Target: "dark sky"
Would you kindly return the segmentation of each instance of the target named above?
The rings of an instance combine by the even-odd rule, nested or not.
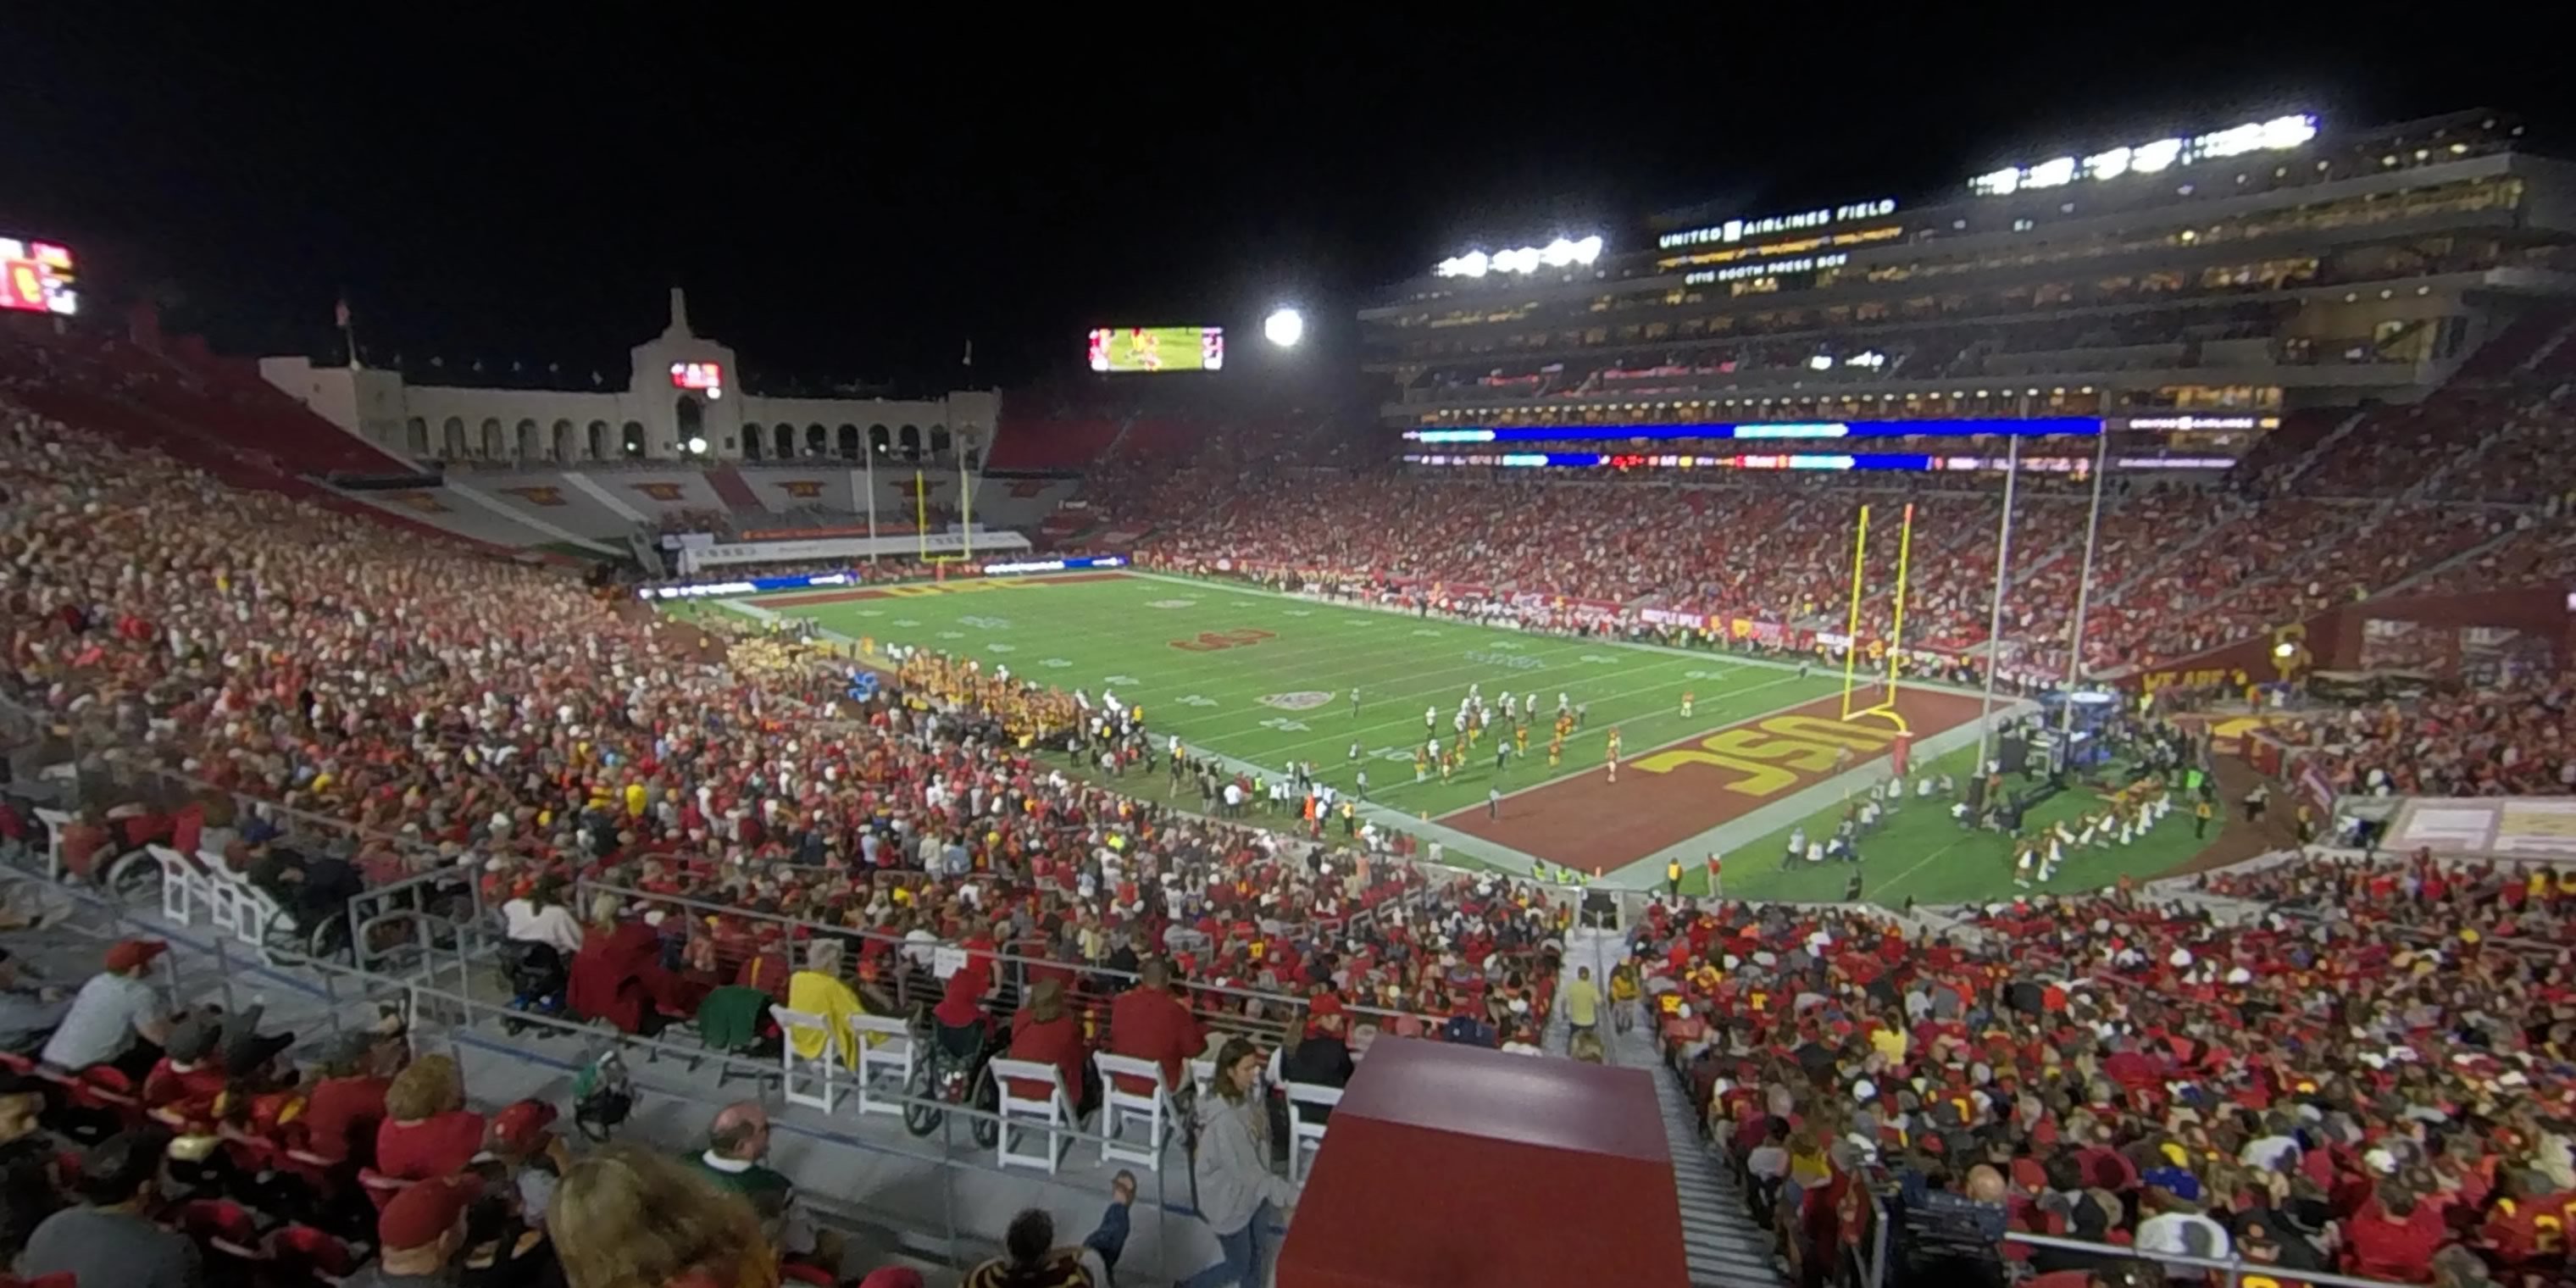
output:
[[[600,366],[659,328],[667,284],[686,285],[699,331],[731,341],[752,369],[942,385],[972,336],[978,384],[1072,374],[1086,327],[1115,322],[1222,323],[1246,354],[1272,301],[1300,301],[1331,343],[1361,290],[1407,275],[1468,244],[1603,229],[1621,247],[1649,209],[1720,199],[1753,214],[1884,195],[1923,199],[1997,164],[2306,107],[2355,124],[2495,105],[2554,129],[2571,110],[2542,41],[2464,35],[2419,40],[2355,14],[2344,31],[2265,8],[2137,10],[2106,28],[2073,6],[1908,23],[1855,9],[1719,5],[1724,21],[1676,18],[1682,8],[1381,6],[1422,16],[1310,7],[1128,3],[1072,7],[1078,23],[1017,18],[1007,6],[958,7],[961,26],[912,25],[943,6],[814,6],[812,11],[907,11],[902,23],[792,22],[731,7],[583,9],[526,0],[514,7],[434,6],[420,25],[391,24],[379,8],[11,4],[0,19],[0,229],[60,238],[87,252],[94,297],[176,288],[176,317],[232,352],[329,352],[331,301],[345,287],[370,352]]]

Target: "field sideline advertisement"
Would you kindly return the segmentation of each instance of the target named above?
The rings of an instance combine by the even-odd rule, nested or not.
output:
[[[923,535],[908,532],[874,538],[856,537],[720,543],[699,547],[684,547],[678,552],[683,574],[693,575],[705,568],[796,560],[861,559],[868,556],[951,555],[980,551],[998,555],[1024,555],[1031,547],[1026,535],[1006,530],[987,530],[980,527],[970,533],[953,531]]]
[[[845,587],[871,584],[847,570],[820,573],[787,575],[707,583],[672,583],[638,588],[638,600],[702,599],[742,596],[786,590]],[[985,576],[1004,577],[1067,571],[1119,569],[1128,566],[1124,556],[1106,555],[990,563],[973,570]]]

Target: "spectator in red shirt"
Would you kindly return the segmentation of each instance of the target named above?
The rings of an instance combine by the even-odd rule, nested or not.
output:
[[[224,1091],[228,1081],[222,1064],[212,1058],[221,1032],[215,1018],[199,1015],[174,1023],[162,1057],[145,1078],[141,1094],[144,1106],[166,1125],[181,1129],[211,1119],[215,1099]]]
[[[1177,1091],[1192,1084],[1187,1075],[1187,1062],[1203,1055],[1207,1042],[1206,1032],[1184,1003],[1172,995],[1170,967],[1162,958],[1150,958],[1141,965],[1139,986],[1119,996],[1112,1005],[1110,1048],[1114,1054],[1159,1062],[1167,1086]],[[1129,1088],[1123,1081],[1120,1088],[1135,1094],[1148,1094],[1152,1088],[1140,1084]]]
[[[1076,1098],[1076,1116],[1087,1118],[1099,1102],[1099,1082],[1079,1023],[1064,1006],[1062,983],[1048,978],[1037,983],[1031,991],[1029,1003],[1013,1018],[1009,1059],[1055,1064],[1061,1073],[1064,1087]],[[1013,1094],[1033,1098],[1043,1094],[1041,1085],[1014,1086]]]
[[[965,963],[945,981],[942,1001],[933,1011],[939,1023],[951,1029],[983,1028],[988,1026],[984,1006],[998,990],[994,955],[997,938],[978,932],[959,945],[968,954]]]
[[[324,1055],[300,1119],[306,1135],[306,1150],[330,1161],[352,1160],[372,1166],[379,1129],[386,1118],[389,1078],[377,1074],[374,1067],[382,1042],[380,1035],[371,1031],[347,1031]]]
[[[2437,1206],[2422,1201],[2401,1182],[2385,1180],[2345,1225],[2346,1272],[2360,1276],[2404,1282],[2421,1282],[2429,1277],[2433,1255],[2444,1241],[2446,1229]]]
[[[415,1180],[461,1173],[481,1149],[485,1138],[484,1116],[464,1109],[460,1072],[453,1058],[435,1054],[415,1062],[392,1081],[386,1092],[386,1120],[377,1132],[376,1169],[387,1176]]]

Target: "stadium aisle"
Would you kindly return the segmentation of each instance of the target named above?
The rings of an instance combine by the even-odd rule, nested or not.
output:
[[[1577,926],[1565,938],[1561,975],[1556,996],[1561,997],[1574,984],[1578,967],[1590,967],[1595,986],[1607,997],[1609,967],[1619,959],[1622,940],[1617,932],[1589,926]],[[1554,1008],[1542,1037],[1541,1047],[1551,1055],[1567,1055],[1570,1032],[1562,1005]],[[1617,1051],[1612,1051],[1610,1063],[1629,1063],[1618,1059]]]
[[[1685,1251],[1693,1288],[1781,1288],[1785,1284],[1774,1264],[1769,1236],[1752,1222],[1734,1177],[1705,1143],[1679,1082],[1658,1059],[1652,1038],[1642,1028],[1615,1036],[1612,1048],[1613,1063],[1647,1070],[1654,1083],[1672,1155]]]

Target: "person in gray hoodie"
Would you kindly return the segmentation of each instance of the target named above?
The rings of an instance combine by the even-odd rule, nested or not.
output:
[[[1266,1281],[1267,1230],[1275,1216],[1294,1206],[1297,1190],[1269,1169],[1268,1114],[1259,1089],[1265,1058],[1251,1042],[1240,1037],[1229,1039],[1220,1050],[1211,1094],[1200,1098],[1194,1111],[1197,1138],[1192,1160],[1199,1212],[1216,1236],[1222,1254],[1218,1263],[1181,1281],[1177,1288],[1261,1288]]]

